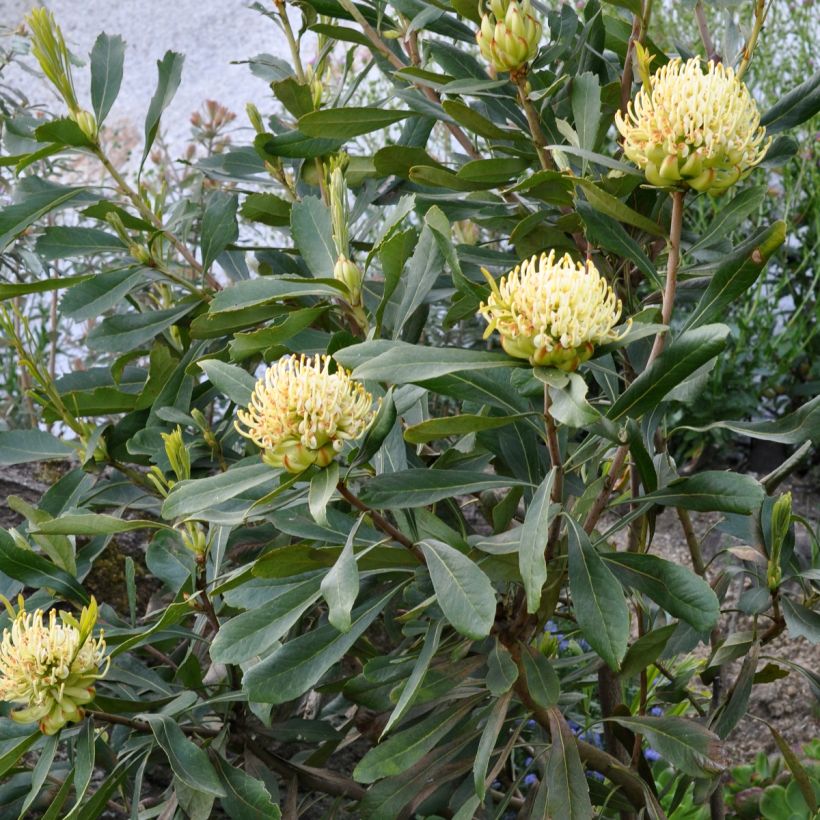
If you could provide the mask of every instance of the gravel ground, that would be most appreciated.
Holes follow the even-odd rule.
[[[136,3],[116,0],[51,0],[46,4],[54,13],[74,54],[85,60],[100,31],[123,36],[127,44],[123,85],[107,124],[128,130],[135,128],[140,132],[157,77],[156,61],[170,48],[186,56],[181,84],[173,101],[163,116],[163,130],[172,149],[180,148],[189,134],[189,115],[207,99],[214,99],[238,114],[237,123],[245,126],[244,106],[248,102],[256,102],[262,111],[269,109],[270,92],[263,81],[252,75],[247,65],[231,65],[264,51],[286,59],[288,50],[282,34],[273,22],[252,9],[244,0],[144,0]],[[54,96],[39,79],[18,71],[5,73],[4,80],[23,89],[33,102],[54,103]],[[15,28],[34,3],[29,0],[0,0],[0,26]],[[88,100],[88,83],[78,70],[75,80],[81,100]]]

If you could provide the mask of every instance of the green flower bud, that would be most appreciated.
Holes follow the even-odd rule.
[[[191,471],[190,456],[183,440],[181,427],[177,426],[173,432],[168,434],[164,433],[161,434],[165,447],[165,451],[171,467],[179,481],[188,480],[191,476]]]
[[[264,124],[260,113],[257,107],[252,103],[246,103],[246,111],[248,118],[257,134],[261,134],[265,132]]]
[[[488,11],[483,14],[480,27],[476,37],[477,42],[482,55],[498,72],[518,72],[526,70],[527,65],[536,57],[542,31],[541,23],[534,16],[531,9],[530,0],[491,0]]]
[[[91,142],[96,143],[98,135],[98,126],[95,117],[91,112],[84,110],[78,110],[72,112],[70,116],[77,124],[85,135]]]
[[[792,516],[792,494],[788,492],[780,496],[773,506],[771,515],[770,536],[770,554],[767,572],[767,583],[770,590],[774,591],[779,586],[782,577],[781,562],[782,548],[788,535]]]
[[[335,265],[333,274],[335,279],[345,285],[349,294],[349,301],[351,305],[357,305],[361,303],[362,282],[363,277],[361,272],[356,264],[344,256],[339,256]]]

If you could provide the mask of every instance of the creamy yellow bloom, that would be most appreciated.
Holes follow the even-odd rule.
[[[733,68],[709,61],[705,73],[696,57],[683,62],[676,58],[657,71],[629,104],[626,116],[616,113],[615,123],[622,136],[624,154],[642,170],[650,184],[667,188],[688,188],[718,196],[748,174],[764,157],[772,140],[766,140],[757,106],[745,84],[736,78]]]
[[[483,57],[499,72],[518,72],[536,57],[542,30],[541,24],[533,14],[529,0],[524,0],[520,3],[516,0],[490,0],[489,10],[482,15],[481,26],[475,37]]]
[[[248,408],[237,412],[236,429],[264,450],[264,460],[273,466],[282,467],[292,473],[300,473],[312,464],[325,468],[343,447],[345,441],[360,438],[375,417],[376,408],[371,394],[342,367],[330,373],[330,356],[305,357],[286,356],[271,366],[257,382]]]
[[[622,304],[591,261],[575,263],[567,253],[557,261],[552,250],[548,255],[535,256],[519,265],[497,284],[485,273],[492,289],[487,302],[480,305],[479,311],[488,322],[485,339],[496,329],[501,336],[502,346],[509,355],[529,360],[533,365],[554,367],[571,372],[591,356],[595,345],[618,339],[619,335],[613,329],[621,316]]]
[[[97,606],[93,597],[90,606],[83,608],[79,621],[67,612],[50,610],[46,616],[39,608],[32,614],[25,611],[22,599],[10,629],[5,629],[0,644],[0,700],[24,705],[21,709],[12,710],[11,717],[21,723],[38,721],[42,732],[49,735],[55,734],[68,722],[83,719],[82,707],[94,698],[94,682],[106,674],[108,662],[102,632],[96,640],[91,635],[96,620]]]

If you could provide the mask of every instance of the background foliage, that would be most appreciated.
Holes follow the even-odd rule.
[[[771,525],[778,486],[811,454],[820,432],[817,361],[817,117],[820,75],[794,77],[810,58],[800,51],[801,8],[773,7],[769,24],[795,36],[793,53],[764,31],[747,75],[775,141],[763,166],[723,199],[687,199],[679,296],[665,352],[645,368],[659,323],[670,214],[668,193],[650,188],[619,154],[612,117],[633,86],[623,72],[631,42],[640,36],[655,55],[717,52],[732,63],[750,48],[762,3],[684,4],[621,2],[535,6],[545,31],[525,86],[489,72],[474,43],[479,15],[474,3],[312,1],[285,12],[282,3],[257,7],[294,50],[290,63],[264,54],[249,58],[248,69],[271,84],[270,110],[247,112],[256,138],[232,133],[232,114],[212,104],[199,113],[184,164],[158,154],[161,117],[185,67],[182,54],[164,54],[135,164],[121,169],[111,161],[106,130],[91,136],[63,111],[45,119],[4,90],[2,176],[7,203],[0,213],[5,431],[0,432],[0,465],[48,461],[50,489],[35,505],[8,499],[23,523],[0,534],[0,593],[26,596],[27,608],[80,607],[95,593],[113,663],[84,719],[53,738],[0,717],[0,816],[141,817],[440,817],[742,816],[738,794],[759,787],[754,812],[784,800],[793,814],[808,817],[817,801],[816,751],[756,762],[756,776],[734,769],[723,800],[724,748],[757,686],[793,674],[820,688],[815,670],[768,655],[784,633],[818,641],[818,543],[813,524],[788,508],[785,531]],[[488,291],[481,266],[497,278],[529,255],[553,248],[591,258],[618,290],[634,328],[570,376],[525,366],[482,339],[476,309]],[[262,367],[286,354],[329,352],[383,401],[371,432],[328,468],[290,477],[266,465],[232,425]],[[102,33],[84,66],[73,68],[80,99],[102,127],[128,61],[121,38]],[[363,321],[337,281],[327,171],[333,160],[345,167],[351,256],[364,274]],[[762,477],[699,467],[698,459],[749,440],[780,444],[784,461]],[[657,518],[665,509],[678,517],[691,568],[652,552]],[[709,563],[691,514],[702,515],[733,545]],[[558,431],[545,429],[545,390]]]

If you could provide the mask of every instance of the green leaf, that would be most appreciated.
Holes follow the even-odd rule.
[[[666,235],[664,229],[654,221],[644,216],[628,206],[618,198],[596,186],[591,180],[580,177],[573,181],[583,190],[587,200],[594,209],[616,220],[636,227],[651,235],[658,236]]]
[[[566,385],[548,387],[551,402],[550,413],[557,422],[568,427],[581,428],[587,427],[600,419],[600,413],[587,402],[586,397],[588,386],[583,377],[576,373],[562,374],[569,380]],[[535,368],[535,374],[537,378],[541,378],[542,368]]]
[[[481,569],[463,553],[436,539],[430,539],[419,542],[427,563],[438,604],[445,616],[455,629],[468,637],[478,640],[489,634],[495,620],[496,602],[495,592],[490,581]]]
[[[739,247],[727,258],[722,262],[711,279],[706,291],[686,323],[685,328],[693,328],[723,316],[728,306],[732,304],[752,286],[766,266],[768,260],[784,241],[786,234],[786,226],[784,222],[778,221]]]
[[[107,317],[89,332],[86,338],[87,344],[91,349],[112,353],[125,353],[141,348],[194,309],[197,305],[192,302],[183,302],[174,307],[162,310],[147,310],[141,313],[137,312],[118,314]]]
[[[699,632],[709,632],[715,625],[721,613],[717,597],[707,582],[685,567],[652,555],[621,552],[612,552],[601,556],[618,579],[625,585],[646,594],[670,614],[686,622]]]
[[[781,600],[783,609],[783,613],[790,636],[806,638],[812,644],[820,644],[820,614],[786,597],[782,597]]]
[[[799,788],[804,801],[811,812],[818,812],[818,799],[816,795],[816,789],[806,768],[801,762],[795,750],[772,724],[766,723],[769,729]]]
[[[808,120],[820,110],[820,70],[801,84],[779,99],[777,103],[767,110],[761,117],[761,125],[765,126],[768,133],[775,133],[792,128]]]
[[[518,677],[518,668],[510,653],[497,639],[488,657],[488,670],[485,682],[490,693],[496,697],[500,697],[512,687]]]
[[[75,578],[45,558],[31,551],[18,547],[8,533],[0,528],[0,572],[35,589],[48,588],[67,596],[68,598],[86,604],[90,601],[88,594]]]
[[[48,292],[73,287],[81,284],[92,278],[95,274],[82,274],[75,276],[41,279],[28,282],[10,283],[0,283],[0,302],[27,294]]]
[[[593,151],[595,147],[601,118],[601,91],[598,76],[590,72],[586,72],[571,78],[571,102],[576,131],[580,149],[588,151]]]
[[[360,586],[358,570],[353,545],[357,527],[353,527],[346,543],[336,562],[322,580],[321,585],[321,593],[328,605],[328,622],[342,633],[349,631],[351,627],[351,611],[358,595]]]
[[[375,418],[365,434],[360,444],[351,468],[367,463],[379,450],[392,431],[397,419],[397,411],[394,400],[393,393],[394,388],[390,387],[383,397]]]
[[[46,431],[36,430],[22,430],[0,431],[0,466],[9,466],[26,463],[56,459],[65,459],[71,457],[74,452],[74,448]]]
[[[235,242],[238,236],[237,212],[238,202],[237,196],[224,191],[214,191],[208,198],[203,214],[201,228],[201,243],[202,265],[204,271],[208,271],[218,256],[231,244]]]
[[[298,121],[299,131],[308,136],[325,137],[330,134],[336,139],[345,140],[385,128],[410,116],[416,116],[415,112],[407,110],[392,110],[388,109],[350,106],[345,108],[325,109],[304,115]]]
[[[121,519],[111,515],[88,513],[71,513],[62,515],[58,518],[42,522],[32,528],[32,532],[49,534],[77,535],[90,537],[146,529],[173,529],[167,525],[154,520],[130,519]]]
[[[115,35],[111,36],[103,32],[99,34],[95,42],[90,55],[91,93],[91,100],[98,125],[102,125],[119,93],[122,81],[125,49],[125,43],[121,36]]]
[[[424,381],[460,371],[472,371],[503,367],[508,368],[515,365],[506,354],[456,348],[434,348],[397,341],[376,340],[346,347],[334,353],[334,358],[345,367],[354,368],[353,377],[362,380],[384,381],[393,384],[402,384]]]
[[[649,632],[640,637],[630,646],[622,663],[620,675],[622,679],[627,680],[636,675],[655,661],[661,655],[673,633],[679,628],[676,622]]]
[[[792,445],[800,444],[820,438],[820,396],[812,399],[797,410],[779,419],[750,422],[728,420],[717,422],[701,427],[681,426],[675,430],[691,430],[702,432],[714,429],[727,429],[746,437]]]
[[[35,250],[45,261],[83,255],[88,255],[100,253],[123,252],[125,248],[121,240],[117,236],[96,228],[89,228],[77,226],[50,226],[45,228],[35,243]]]
[[[705,231],[697,241],[689,247],[689,252],[693,253],[701,249],[710,247],[728,238],[731,232],[740,225],[751,214],[757,211],[766,198],[768,186],[764,184],[742,190],[728,202],[715,203],[715,212]],[[755,238],[745,245],[757,243]],[[762,233],[767,233],[770,228]]]
[[[629,612],[623,592],[615,577],[591,544],[588,534],[568,515],[568,564],[569,582],[577,622],[586,640],[613,670],[617,670],[626,652],[629,638]]]
[[[328,310],[329,305],[325,304],[311,308],[299,309],[286,314],[283,319],[269,326],[245,333],[235,333],[233,340],[228,343],[232,360],[241,361],[265,351],[277,345],[286,345],[297,333],[308,327]]]
[[[244,466],[234,467],[225,472],[199,479],[183,481],[176,484],[163,503],[162,516],[167,520],[189,516],[218,505],[246,491],[277,478],[279,472],[264,463],[256,463]]]
[[[473,766],[473,779],[475,791],[479,798],[483,801],[486,793],[486,782],[487,772],[495,745],[505,722],[510,700],[510,694],[496,701],[487,719],[480,739]],[[474,815],[470,814],[470,819]]]
[[[536,613],[540,604],[543,585],[547,579],[547,570],[545,553],[549,528],[552,522],[550,516],[551,496],[557,471],[554,466],[537,489],[527,510],[521,529],[521,537],[518,552],[518,564],[527,598],[527,612]]]
[[[547,812],[551,820],[586,820],[594,815],[589,794],[589,789],[580,758],[576,741],[563,716],[557,707],[549,708],[550,735],[552,740],[546,763],[545,781],[548,785],[547,800]]]
[[[678,336],[664,351],[615,401],[606,416],[611,420],[617,421],[625,416],[638,417],[648,410],[653,409],[669,392],[722,350],[730,332],[728,326],[721,324],[711,324],[685,331]]]
[[[317,684],[326,672],[342,659],[372,623],[399,587],[394,587],[381,598],[367,602],[353,612],[350,630],[342,634],[330,623],[311,630],[288,642],[245,673],[243,680],[243,687],[252,701],[277,704],[292,700]]]
[[[559,680],[549,660],[532,647],[524,647],[522,653],[522,660],[529,692],[536,704],[542,708],[549,709],[557,704],[560,692],[560,685]]]
[[[203,371],[211,383],[234,403],[241,406],[248,405],[257,380],[245,370],[235,365],[228,364],[215,359],[199,360],[198,365]]]
[[[226,795],[220,798],[221,806],[232,820],[280,820],[281,812],[263,783],[240,769],[227,763],[222,757],[215,757],[217,772]]]
[[[22,757],[34,743],[43,736],[39,728],[30,735],[24,738],[0,755],[0,777],[3,777],[10,769],[14,768]]]
[[[28,227],[48,213],[67,204],[73,200],[80,198],[88,190],[82,187],[66,187],[48,184],[44,184],[29,192],[17,203],[0,209],[0,252],[4,251],[8,244]]]
[[[308,507],[311,515],[320,525],[327,526],[327,506],[335,491],[339,476],[339,467],[338,462],[333,461],[325,468],[320,470],[311,478],[308,497]]]
[[[473,160],[466,163],[457,171],[457,178],[471,182],[482,183],[489,188],[504,184],[529,168],[530,163],[526,160],[513,157]]]
[[[263,655],[297,623],[306,609],[320,597],[319,579],[314,577],[287,587],[276,595],[274,599],[233,617],[222,625],[210,646],[210,656],[215,663],[240,664],[258,655]]]
[[[641,502],[650,502],[664,506],[674,506],[701,512],[716,511],[748,515],[759,509],[765,494],[762,486],[753,476],[721,471],[705,471],[694,475],[673,480],[666,487],[647,494],[641,497]]]
[[[253,193],[246,196],[239,213],[246,219],[274,227],[282,227],[290,224],[291,203],[271,193]]]
[[[612,169],[631,176],[642,176],[642,173],[634,166],[615,160],[608,156],[567,145],[554,144],[546,146],[547,151],[559,151],[582,158],[598,165]]]
[[[451,436],[458,436],[502,427],[521,419],[531,414],[520,414],[509,416],[490,416],[467,414],[432,419],[407,427],[404,432],[404,440],[412,444],[419,444]]]
[[[73,119],[65,117],[56,119],[39,126],[35,130],[35,138],[40,142],[51,142],[61,146],[89,148],[93,146],[93,142]],[[44,156],[50,155],[54,151],[46,149]],[[18,168],[28,164],[21,162]]]
[[[499,487],[528,486],[528,482],[505,476],[482,476],[471,470],[446,470],[415,468],[378,476],[366,483],[361,499],[371,507],[401,509],[424,506],[455,495],[465,495]]]
[[[188,739],[174,720],[164,715],[156,714],[145,714],[141,716],[150,724],[156,741],[166,754],[173,773],[187,786],[195,791],[222,797],[227,796],[222,784],[205,751]]]
[[[337,152],[343,143],[343,139],[310,137],[298,131],[294,130],[279,135],[261,134],[254,139],[254,146],[263,158],[316,158]]]
[[[339,255],[332,237],[331,217],[329,209],[320,198],[313,196],[306,196],[299,202],[294,204],[291,209],[290,223],[294,242],[311,273],[318,278],[333,279],[334,267]]]
[[[77,322],[79,322],[98,317],[121,302],[124,297],[135,287],[150,281],[144,268],[127,267],[102,272],[92,276],[83,276],[81,281],[63,296],[60,305],[61,313]],[[0,298],[2,298],[2,286],[0,286]]]
[[[462,718],[469,705],[453,710],[449,715],[440,711],[435,711],[413,726],[394,735],[369,750],[356,766],[353,773],[354,780],[363,783],[371,783],[382,778],[401,774],[424,757]]]
[[[421,306],[441,273],[442,263],[440,250],[431,227],[425,223],[417,244],[397,287],[394,298],[398,303],[392,316],[393,338],[398,339],[402,330],[417,308]]]
[[[168,50],[162,59],[157,61],[158,75],[158,81],[156,90],[150,102],[145,122],[145,143],[140,164],[140,171],[144,164],[158,132],[161,115],[173,99],[180,82],[184,59],[182,54]]]
[[[609,719],[635,732],[643,735],[654,749],[669,763],[692,777],[710,777],[724,769],[719,761],[721,752],[720,740],[715,734],[693,720],[680,717],[626,717],[618,716]]]
[[[216,294],[210,305],[210,315],[230,311],[235,311],[270,302],[307,296],[337,297],[343,294],[343,286],[333,280],[300,279],[268,276],[260,278],[236,282]]]
[[[402,690],[396,705],[387,722],[380,738],[388,734],[390,730],[404,715],[414,702],[429,667],[430,663],[438,648],[445,621],[441,619],[429,624],[424,639],[423,645],[409,677]]]

